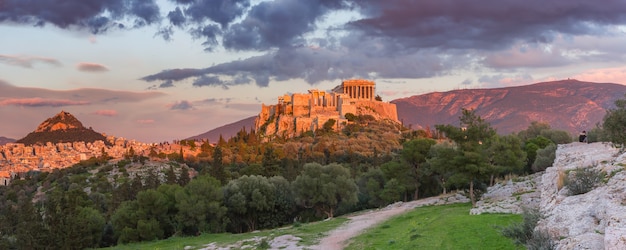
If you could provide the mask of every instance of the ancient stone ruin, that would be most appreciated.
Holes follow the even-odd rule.
[[[370,115],[377,119],[387,119],[398,123],[396,104],[376,100],[375,87],[374,81],[359,79],[346,80],[329,92],[315,89],[311,89],[306,93],[296,93],[279,97],[277,105],[262,105],[262,109],[255,121],[255,129],[263,136],[272,136],[293,137],[308,131],[316,131],[332,118],[335,122],[333,128],[338,131],[349,122],[346,118],[347,113],[357,116],[362,115]]]

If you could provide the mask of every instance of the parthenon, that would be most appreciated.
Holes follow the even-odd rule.
[[[342,82],[342,84],[334,88],[333,91],[335,93],[340,93],[347,94],[350,98],[361,99],[365,99],[374,100],[375,96],[375,83],[372,81],[360,79],[352,79],[350,80],[346,80]]]

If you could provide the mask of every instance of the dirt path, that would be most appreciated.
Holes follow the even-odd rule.
[[[301,239],[292,235],[283,235],[270,240],[270,250],[339,250],[344,248],[352,238],[360,234],[365,230],[387,220],[392,217],[403,213],[420,206],[449,204],[469,202],[469,199],[460,194],[449,194],[436,197],[432,197],[415,201],[394,203],[382,209],[372,210],[348,216],[349,221],[337,228],[329,232],[328,235],[321,239],[318,245],[306,246],[298,245]],[[259,244],[263,237],[254,237],[256,238],[241,241],[229,246],[220,247],[213,243],[205,245],[200,250],[221,250],[240,249],[245,244]]]
[[[319,244],[317,245],[307,247],[307,249],[322,250],[339,250],[344,248],[348,244],[350,239],[360,234],[366,229],[387,220],[392,217],[403,213],[414,208],[422,206],[440,204],[449,204],[463,202],[468,202],[467,198],[459,195],[452,194],[441,196],[428,198],[410,202],[401,202],[393,204],[381,209],[373,210],[360,214],[347,217],[350,221],[343,225],[329,232],[327,236],[321,239]]]

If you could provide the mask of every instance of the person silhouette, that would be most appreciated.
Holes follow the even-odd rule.
[[[587,141],[587,137],[586,132],[584,129],[579,135],[579,142],[584,142],[586,143]]]

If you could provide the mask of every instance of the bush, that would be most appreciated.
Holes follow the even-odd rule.
[[[603,172],[597,170],[593,167],[586,168],[573,170],[570,174],[566,176],[564,183],[565,187],[567,187],[569,195],[577,195],[586,193],[594,189],[603,179],[605,175]]]
[[[537,150],[537,152],[535,160],[531,167],[532,171],[534,172],[538,172],[543,171],[548,167],[550,167],[553,163],[555,159],[555,156],[557,147],[555,144],[551,144],[542,149]]]
[[[550,236],[546,231],[534,231],[531,238],[527,243],[526,246],[528,250],[549,250],[556,249],[556,245],[555,243]]]
[[[522,222],[513,224],[500,230],[501,234],[506,237],[511,239],[518,245],[525,245],[530,242],[533,238],[533,233],[536,226],[541,217],[540,213],[538,209],[524,209],[522,214],[523,220]]]

